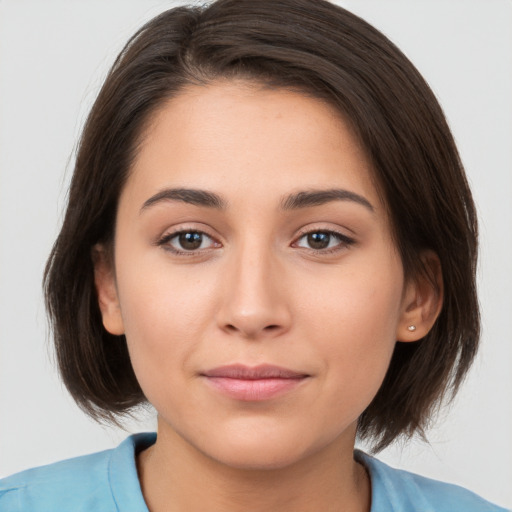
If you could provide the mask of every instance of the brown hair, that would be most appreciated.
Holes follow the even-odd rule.
[[[439,256],[443,277],[444,298],[442,311],[430,333],[417,343],[397,343],[387,375],[376,397],[359,418],[359,436],[373,441],[377,451],[402,435],[421,434],[443,396],[454,396],[476,353],[479,336],[479,315],[475,283],[477,248],[477,225],[474,205],[454,141],[436,97],[410,61],[386,37],[362,19],[324,0],[219,0],[205,7],[179,7],[166,11],[146,24],[131,38],[114,63],[85,124],[78,149],[64,222],[47,264],[45,275],[46,302],[52,324],[59,366],[65,384],[78,404],[94,418],[112,420],[145,401],[131,365],[124,336],[112,336],[103,327],[95,290],[91,248],[98,242],[110,243],[113,239],[118,199],[129,172],[144,125],[161,104],[189,84],[207,84],[219,78],[244,78],[267,86],[292,88],[328,101],[350,122],[368,155],[378,187],[386,203],[406,276],[413,276],[422,271],[420,254],[429,249]]]

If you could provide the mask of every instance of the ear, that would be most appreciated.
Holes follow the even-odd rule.
[[[93,247],[91,256],[93,261],[95,284],[99,306],[102,315],[103,325],[108,332],[114,335],[120,335],[124,334],[124,327],[119,302],[114,270],[111,256],[103,244],[97,244]]]
[[[421,256],[422,264],[424,271],[419,271],[417,275],[411,276],[405,286],[402,304],[402,313],[397,329],[397,340],[403,342],[417,341],[427,335],[434,324],[441,310],[443,301],[443,282],[441,265],[438,256],[432,251],[425,251]]]

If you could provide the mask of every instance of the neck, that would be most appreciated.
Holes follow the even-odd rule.
[[[344,446],[341,438],[331,445],[284,467],[261,469],[234,468],[213,459],[191,446],[175,433],[161,432],[160,428],[157,439],[154,445],[139,454],[137,462],[142,491],[150,512],[183,512],[191,510],[207,510],[211,512],[267,512],[271,511],[288,512],[308,512],[319,510],[326,512],[370,512],[370,483],[365,469],[353,460],[353,439],[350,446]]]

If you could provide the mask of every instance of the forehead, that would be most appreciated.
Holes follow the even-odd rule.
[[[243,81],[214,83],[207,86],[190,86],[161,106],[151,118],[143,134],[124,195],[131,195],[129,190],[136,190],[138,195],[149,196],[166,187],[193,187],[217,191],[232,198],[257,198],[260,202],[276,200],[283,195],[306,189],[331,188],[344,188],[365,196],[379,208],[380,200],[373,182],[367,157],[359,142],[339,112],[325,102],[298,92],[284,89],[270,89]]]

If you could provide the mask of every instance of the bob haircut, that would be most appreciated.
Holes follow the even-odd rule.
[[[422,263],[426,250],[438,255],[443,277],[443,308],[429,335],[415,343],[397,343],[386,377],[375,398],[359,418],[358,436],[372,442],[376,452],[400,437],[424,433],[443,398],[452,398],[466,375],[477,349],[480,329],[475,280],[477,249],[477,223],[474,203],[452,135],[434,94],[414,66],[394,44],[364,20],[325,0],[219,0],[203,7],[178,7],[165,11],[142,27],[127,43],[112,67],[86,121],[78,147],[64,223],[47,262],[44,281],[46,303],[53,331],[59,368],[68,390],[82,409],[96,419],[117,423],[119,417],[146,401],[133,371],[124,336],[113,336],[104,329],[95,291],[92,249],[97,242],[113,248],[118,201],[144,131],[157,109],[187,86],[205,86],[218,80],[242,79],[263,87],[291,89],[328,102],[351,126],[370,160],[374,181],[387,207],[395,242],[401,256],[406,280],[429,272]]]

